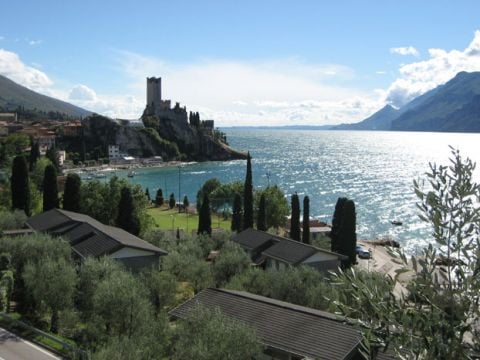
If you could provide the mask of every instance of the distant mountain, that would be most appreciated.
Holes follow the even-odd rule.
[[[480,132],[480,72],[460,72],[452,79],[446,83],[416,98],[397,110],[388,105],[361,122],[353,124],[343,124],[332,128],[336,130],[387,130],[410,131],[434,131],[457,132]]]
[[[380,110],[364,120],[358,123],[350,124],[343,124],[333,127],[332,130],[390,130],[391,126],[393,120],[398,117],[398,110],[389,105],[387,105]]]
[[[74,117],[82,117],[90,115],[91,112],[66,102],[47,96],[38,93],[18,84],[4,76],[0,75],[0,108],[6,111],[14,110],[21,106],[28,110],[35,110],[49,112],[57,112]]]
[[[431,91],[415,99],[415,106],[410,107],[392,122],[392,130],[425,131],[448,131],[453,132],[457,131],[472,132],[480,131],[480,107],[478,104],[480,97],[480,72],[466,73],[468,72],[460,72],[453,79]]]

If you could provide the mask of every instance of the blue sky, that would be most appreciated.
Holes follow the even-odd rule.
[[[460,70],[480,71],[480,55],[475,52],[480,46],[479,1],[283,1],[55,1],[3,1],[0,28],[0,73],[30,88],[111,116],[134,118],[139,116],[145,104],[145,76],[162,76],[165,96],[186,105],[189,109],[200,111],[204,118],[215,118],[218,125],[287,124],[320,124],[359,121],[388,103],[397,106],[446,81]]]

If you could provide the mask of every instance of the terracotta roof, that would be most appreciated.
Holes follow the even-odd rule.
[[[87,215],[58,209],[53,209],[32,217],[27,220],[27,225],[31,228],[37,231],[50,233],[54,235],[62,236],[65,240],[69,242],[74,250],[83,257],[92,256],[96,257],[114,252],[123,247],[129,247],[153,252],[160,255],[166,255],[167,252],[129,233],[122,229],[105,225]]]
[[[218,308],[224,315],[241,321],[254,328],[261,342],[266,346],[288,352],[288,353],[310,358],[334,360],[339,359],[350,359],[358,353],[357,349],[361,340],[361,335],[355,327],[346,323],[341,318],[329,313],[244,292],[210,288],[201,292],[191,299],[169,312],[173,318],[185,318],[190,310],[197,304],[201,304],[211,309]]]

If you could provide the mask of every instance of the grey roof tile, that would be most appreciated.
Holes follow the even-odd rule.
[[[119,249],[123,247],[129,247],[153,252],[159,255],[168,254],[161,249],[129,233],[122,229],[105,225],[94,219],[86,215],[59,209],[53,209],[32,217],[27,220],[27,225],[31,228],[37,231],[46,232],[64,237],[73,247],[77,252],[83,256],[99,256],[108,254],[115,249]]]
[[[295,354],[310,358],[331,360],[340,359],[347,359],[356,353],[361,336],[356,328],[346,323],[332,314],[244,292],[240,292],[221,289],[206,289],[198,294],[192,299],[172,310],[169,314],[176,318],[185,318],[190,309],[199,303],[211,309],[218,308],[227,316],[241,321],[255,328],[257,333],[263,344]]]
[[[233,237],[233,240],[243,247],[254,252],[257,250],[265,257],[270,257],[284,261],[292,265],[296,265],[312,255],[316,253],[327,253],[336,256],[340,259],[346,258],[344,255],[338,254],[307,244],[290,239],[278,236],[261,231],[249,228],[241,232]]]

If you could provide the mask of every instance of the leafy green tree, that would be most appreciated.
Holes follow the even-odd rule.
[[[83,320],[88,321],[94,316],[93,311],[93,298],[100,283],[105,280],[117,276],[123,269],[118,261],[108,257],[103,257],[98,259],[88,258],[82,262],[78,273],[79,277],[75,301],[76,307],[81,313]]]
[[[251,157],[249,153],[247,155],[247,163],[246,176],[244,186],[244,195],[243,202],[244,208],[243,229],[253,228],[254,223],[253,218],[253,185],[252,176]]]
[[[140,222],[138,218],[130,188],[126,187],[122,188],[118,211],[118,215],[116,221],[117,226],[121,228],[134,235],[139,235],[140,231]]]
[[[213,268],[213,273],[217,287],[220,287],[224,285],[235,275],[244,272],[250,267],[251,261],[249,257],[243,249],[233,242],[228,242],[229,245],[223,246],[218,257],[215,260]]]
[[[343,220],[343,212],[345,203],[348,199],[344,197],[337,198],[337,201],[332,220],[332,227],[330,235],[331,239],[332,239],[331,244],[331,250],[334,252],[338,252],[340,247],[338,236],[339,236],[339,231],[341,224]]]
[[[40,157],[40,150],[38,141],[34,141],[32,137],[30,140],[30,147],[31,147],[29,159],[29,171],[32,172],[37,161]]]
[[[30,139],[28,135],[21,133],[15,133],[8,136],[7,137],[4,142],[5,152],[7,156],[18,156],[23,154],[25,150],[29,147]]]
[[[242,229],[242,209],[241,196],[238,194],[236,194],[234,200],[232,214],[231,230],[237,232],[241,231]]]
[[[161,206],[164,204],[164,200],[163,193],[161,188],[160,187],[157,191],[155,201],[156,206],[160,207]]]
[[[203,198],[202,204],[199,215],[199,221],[197,234],[206,234],[211,235],[212,233],[211,220],[211,211],[210,209],[209,198],[207,194],[205,194]]]
[[[120,271],[114,276],[106,278],[99,282],[93,297],[93,316],[97,318],[101,321],[101,330],[106,333],[112,336],[124,336],[128,338],[134,337],[145,329],[152,316],[152,309],[148,299],[148,295],[147,291],[133,274],[125,271]]]
[[[212,211],[217,212],[223,208],[228,207],[232,207],[234,199],[237,194],[241,196],[243,192],[244,187],[244,183],[240,181],[236,181],[230,183],[222,184],[214,189],[209,195]]]
[[[14,212],[8,211],[0,211],[0,231],[18,229],[23,227],[27,218],[24,211],[18,210],[12,211]]]
[[[479,256],[480,241],[478,235],[480,220],[480,211],[478,204],[480,193],[480,185],[474,181],[473,172],[476,165],[469,159],[463,159],[458,151],[452,149],[452,155],[449,166],[430,164],[430,170],[427,174],[428,186],[422,181],[414,181],[415,192],[419,200],[417,206],[420,211],[420,218],[431,226],[433,239],[436,246],[430,244],[422,253],[420,257],[413,256],[409,259],[401,250],[397,250],[395,261],[404,266],[391,281],[390,291],[379,293],[377,284],[363,282],[358,277],[356,272],[340,273],[334,281],[341,286],[350,286],[348,300],[342,299],[337,302],[339,311],[350,318],[357,318],[362,327],[370,329],[364,333],[365,349],[371,351],[374,344],[387,344],[399,357],[411,359],[472,359],[479,350],[480,338],[476,321],[480,316],[480,309],[478,305],[480,263]],[[409,284],[409,296],[402,296],[394,293],[393,288],[399,285],[399,276],[406,271],[414,271]],[[437,263],[439,257],[443,259],[445,271],[439,270]]]
[[[16,209],[23,210],[27,216],[31,216],[30,200],[30,196],[29,179],[27,163],[23,156],[16,156],[13,161],[11,177],[10,181],[11,187],[12,205],[12,209],[15,210]]]
[[[66,179],[64,192],[63,197],[63,209],[69,211],[78,212],[80,211],[80,207],[81,179],[78,175],[73,173],[69,173]]]
[[[213,178],[209,179],[203,184],[201,188],[197,193],[197,201],[196,205],[197,207],[197,211],[200,212],[200,210],[203,198],[205,194],[209,195],[222,185],[221,184],[220,181],[216,178]]]
[[[290,236],[291,239],[298,241],[300,241],[300,207],[299,198],[297,194],[298,193],[296,193],[292,195],[291,200],[291,210],[292,208],[291,215]]]
[[[262,231],[266,231],[267,230],[266,221],[266,212],[265,195],[266,194],[262,193],[260,198],[257,216],[257,229]]]
[[[177,282],[175,276],[168,272],[155,269],[148,269],[141,274],[142,281],[148,291],[151,304],[153,304],[154,310],[156,316],[161,316],[163,310],[169,310],[175,305],[176,299],[175,299],[177,287]]]
[[[45,168],[45,172],[43,184],[43,212],[59,207],[59,201],[57,183],[57,171],[53,165],[49,165]]]
[[[356,263],[356,247],[357,243],[356,230],[356,218],[355,205],[352,200],[347,200],[344,204],[342,220],[338,233],[338,241],[339,245],[338,252],[341,254],[348,256],[348,260],[341,264],[345,267],[349,267]]]
[[[131,184],[125,179],[121,179],[117,177],[112,177],[108,183],[103,183],[99,181],[90,181],[81,185],[81,213],[88,215],[105,224],[115,226],[119,210],[122,189],[126,187],[130,189],[136,214],[140,227],[140,234],[146,232],[149,228],[153,226],[153,221],[151,217],[147,212],[148,206],[144,191],[141,186]]]
[[[174,193],[171,193],[169,199],[169,208],[172,209],[175,207],[176,201]]]
[[[5,269],[0,272],[0,311],[8,313],[10,310],[10,304],[12,297],[14,286],[14,278],[13,271],[9,269]]]
[[[302,241],[303,243],[310,244],[310,208],[309,197],[305,195],[303,202],[303,224]]]
[[[40,191],[43,191],[43,181],[45,172],[45,168],[49,165],[52,165],[51,161],[44,157],[40,157],[35,164],[32,175],[31,177],[32,181]]]
[[[191,359],[201,360],[220,359],[241,360],[255,358],[261,354],[262,350],[254,329],[241,322],[225,316],[218,310],[211,310],[201,306],[197,306],[188,313],[188,317],[184,320],[179,320],[175,332],[177,341],[174,343],[172,359],[184,360]]]
[[[74,267],[67,261],[63,258],[54,259],[47,257],[40,261],[28,263],[24,269],[23,276],[26,285],[37,303],[44,303],[51,311],[50,331],[57,334],[59,327],[59,312],[72,306],[73,302],[73,297],[77,280],[77,275]]]
[[[211,266],[205,260],[184,252],[171,252],[163,262],[163,269],[176,277],[178,281],[187,282],[192,286],[195,293],[196,293],[208,287],[213,286],[214,282]]]
[[[266,227],[267,229],[272,227],[277,228],[285,226],[287,218],[290,213],[289,205],[284,193],[277,185],[275,185],[255,192],[255,208],[259,208],[260,199],[263,193],[265,195],[266,223]]]
[[[65,241],[58,238],[52,238],[48,235],[42,234],[33,234],[28,236],[14,237],[16,238],[6,237],[0,238],[0,252],[11,253],[12,264],[14,271],[15,290],[13,296],[17,305],[16,310],[24,314],[34,316],[37,305],[33,298],[31,293],[25,286],[23,275],[24,269],[27,263],[37,264],[47,258],[62,259],[69,261],[71,254],[71,246]]]
[[[93,355],[93,360],[106,360],[117,359],[126,360],[149,359],[165,359],[170,358],[168,353],[169,347],[169,323],[166,315],[162,313],[162,316],[158,316],[153,322],[148,320],[141,332],[137,332],[134,337],[129,337],[124,335],[119,337],[109,337],[106,343],[97,349]]]

